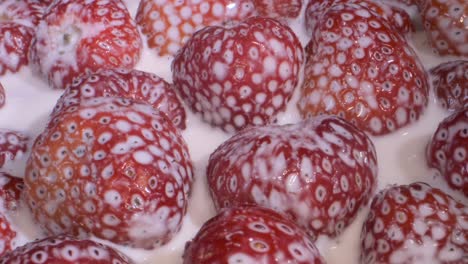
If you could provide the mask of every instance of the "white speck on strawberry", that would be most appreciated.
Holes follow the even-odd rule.
[[[191,162],[186,144],[178,130],[166,116],[149,105],[121,98],[109,97],[97,97],[92,99],[82,100],[79,105],[62,109],[57,116],[56,122],[51,125],[37,138],[27,165],[25,180],[26,189],[25,196],[35,218],[47,232],[54,234],[66,233],[75,234],[90,234],[120,244],[143,248],[152,248],[167,243],[181,227],[182,219],[186,212],[187,202],[193,178]]]
[[[208,185],[217,209],[247,204],[256,204],[268,207],[288,215],[309,233],[314,238],[322,234],[333,236],[340,234],[353,220],[360,208],[366,205],[374,191],[376,185],[377,169],[376,153],[373,144],[367,136],[349,123],[336,117],[320,117],[293,125],[281,126],[262,126],[245,129],[239,132],[216,149],[210,157],[207,169]]]
[[[274,122],[277,113],[284,110],[298,82],[299,71],[303,60],[303,51],[299,41],[292,30],[276,20],[269,18],[254,17],[230,27],[208,27],[195,33],[174,60],[172,65],[174,86],[194,112],[201,114],[205,121],[228,132],[236,131],[248,126],[265,124]]]
[[[455,61],[443,63],[431,69],[432,81],[434,91],[439,103],[445,108],[452,111],[460,110],[464,107],[468,106],[468,60],[457,60]]]

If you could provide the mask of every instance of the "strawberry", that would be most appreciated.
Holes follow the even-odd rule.
[[[440,190],[423,183],[414,183],[409,185],[393,186],[387,188],[374,197],[369,213],[363,225],[361,236],[361,263],[397,263],[402,264],[419,263],[466,264],[468,248],[468,207],[456,201],[450,196]]]
[[[429,167],[437,169],[448,183],[451,188],[461,191],[464,195],[468,197],[468,106],[463,109],[454,113],[442,121],[427,146],[426,156]]]
[[[376,151],[373,144],[365,133],[359,130],[348,122],[333,116],[325,116],[309,119],[293,125],[280,126],[274,125],[253,127],[242,130],[222,144],[210,156],[207,171],[208,184],[216,209],[238,206],[244,204],[258,204],[286,214],[307,231],[310,236],[314,238],[321,234],[336,236],[353,221],[359,209],[366,205],[376,187],[377,167]]]
[[[259,125],[274,122],[276,114],[285,109],[287,103],[290,99],[299,79],[299,71],[303,61],[303,53],[301,45],[294,33],[290,28],[271,18],[253,17],[231,27],[208,27],[195,33],[189,41],[175,58],[172,65],[174,86],[194,112],[201,114],[205,121],[226,131],[231,132],[253,125]]]
[[[55,115],[59,114],[62,108],[79,104],[81,100],[104,96],[112,96],[132,99],[142,101],[165,113],[173,122],[177,126],[182,129],[186,128],[185,121],[186,115],[184,107],[170,84],[154,74],[137,70],[113,69],[107,70],[100,70],[90,75],[79,78],[67,88],[61,98],[57,103],[51,117],[52,123]]]
[[[80,1],[59,0],[52,3],[45,13],[43,18],[37,28],[30,55],[34,70],[43,75],[54,88],[64,88],[81,74],[88,74],[102,68],[133,68],[139,59],[142,48],[142,42],[138,30],[125,5],[121,0],[100,1],[96,0]]]
[[[3,255],[13,249],[16,245],[15,238],[17,237],[17,233],[12,228],[11,223],[6,217],[2,211],[0,211],[0,264],[3,259]]]
[[[317,249],[304,231],[293,222],[284,216],[270,209],[259,207],[238,207],[224,210],[204,224],[192,241],[188,242],[184,254],[184,264],[221,263],[306,263],[316,264],[325,263]]]
[[[133,262],[122,254],[111,247],[89,240],[82,240],[74,238],[70,236],[60,235],[37,240],[15,249],[7,254],[0,260],[0,264],[27,263],[69,264],[79,263],[86,264],[86,263],[93,264],[129,264]]]
[[[0,129],[0,169],[5,165],[5,163],[11,160],[15,160],[23,155],[28,149],[29,137],[24,134],[23,133],[6,129]]]
[[[302,6],[302,0],[291,0],[293,1],[285,0],[254,0],[255,6],[259,14],[263,16],[268,16],[278,18],[285,18],[283,17],[291,18],[295,18],[299,16]]]
[[[305,15],[305,19],[306,29],[309,34],[314,36],[315,31],[317,24],[323,20],[323,15],[327,13],[328,9],[335,5],[348,3],[349,4],[353,4],[360,5],[369,9],[376,13],[375,15],[380,15],[381,19],[385,20],[397,31],[403,34],[406,34],[414,31],[414,27],[412,23],[410,15],[406,11],[401,8],[382,1],[370,0],[361,1],[359,0],[315,0],[309,2],[306,8]]]
[[[69,233],[74,235],[88,234],[120,244],[149,249],[164,244],[169,241],[180,228],[187,206],[187,201],[192,181],[192,167],[186,144],[178,130],[166,116],[149,105],[121,98],[109,97],[98,97],[88,100],[82,100],[78,106],[72,106],[63,110],[55,125],[48,128],[37,138],[26,167],[25,178],[25,197],[34,217],[47,232],[53,234]]]
[[[34,34],[34,30],[47,4],[42,3],[38,0],[27,0],[23,1],[11,0],[0,0],[0,57],[0,75],[3,75],[7,72],[18,72],[21,68],[29,63],[28,56],[31,43]]]
[[[186,43],[193,33],[207,26],[220,25],[227,22],[234,21],[238,21],[256,14],[252,0],[207,0],[203,1],[151,0],[141,0],[136,15],[136,20],[142,31],[147,38],[147,43],[149,47],[154,49],[158,55],[175,55],[180,48]]]
[[[436,0],[421,0],[420,11],[425,31],[432,46],[435,52],[441,55],[453,55],[468,56],[468,32],[466,24],[466,18],[468,15],[468,5],[466,4],[466,0],[448,0],[444,1]]]
[[[21,201],[21,196],[24,189],[24,182],[22,178],[15,177],[3,172],[0,172],[0,199],[2,202],[4,207],[9,210],[16,210],[19,205]]]
[[[434,91],[438,101],[444,108],[452,111],[461,109],[465,106],[468,106],[468,60],[458,60],[454,61],[443,63],[430,70],[430,74],[432,75],[432,82]]]
[[[0,108],[1,108],[5,105],[6,99],[5,89],[4,88],[2,84],[0,82]]]
[[[380,16],[362,5],[350,4],[336,4],[327,10],[317,25],[316,38],[312,38],[307,47],[307,62],[305,68],[305,78],[298,107],[303,117],[325,114],[332,114],[337,115],[350,121],[361,129],[374,135],[381,135],[386,134],[418,120],[428,103],[428,90],[427,75],[421,63],[412,49],[403,36],[397,32]]]

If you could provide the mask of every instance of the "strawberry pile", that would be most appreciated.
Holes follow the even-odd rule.
[[[430,42],[440,55],[467,55],[467,32],[459,19],[466,17],[468,7],[459,0],[438,1],[434,0],[291,0],[203,0],[199,1],[141,0],[136,3],[121,0],[53,1],[31,0],[24,1],[0,0],[0,76],[13,76],[26,65],[60,96],[35,139],[23,133],[7,129],[0,129],[0,263],[133,263],[132,255],[126,256],[115,248],[133,250],[174,249],[174,243],[187,242],[179,260],[186,264],[207,263],[324,263],[330,253],[317,245],[324,239],[341,240],[352,224],[361,227],[359,251],[361,263],[466,263],[468,248],[468,207],[443,191],[420,182],[404,185],[382,186],[380,162],[374,141],[380,136],[403,131],[420,122],[429,103],[431,87],[439,104],[452,112],[439,126],[426,146],[426,164],[438,173],[454,193],[468,197],[468,154],[467,61],[460,58],[440,65],[427,72],[410,41],[414,27],[410,15],[395,2],[418,6]],[[192,143],[198,139],[193,131],[200,124],[227,139],[202,157]],[[191,196],[195,179],[214,205],[213,215],[206,215],[203,223],[193,214],[197,206]],[[24,209],[41,231],[35,241],[21,241],[23,231],[13,219]],[[7,165],[20,161],[26,152],[24,175],[8,174]],[[143,71],[140,62],[145,47],[158,59]],[[305,42],[291,27],[292,18],[299,22],[309,37]],[[158,76],[160,58],[170,62],[170,76]],[[282,114],[291,107],[298,112],[287,125]],[[6,92],[0,84],[0,107],[10,107],[5,102]],[[193,234],[181,230],[191,224],[201,228]],[[210,134],[204,134],[202,140],[212,140]],[[366,220],[359,223],[360,211]]]

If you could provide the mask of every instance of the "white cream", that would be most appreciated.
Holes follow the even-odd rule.
[[[187,214],[184,218],[182,228],[176,237],[168,244],[152,251],[132,249],[116,246],[139,264],[148,263],[181,263],[183,250],[186,242],[192,238],[204,222],[215,214],[206,183],[205,170],[209,156],[217,146],[230,136],[218,129],[214,129],[202,122],[200,118],[187,111],[187,129],[183,134],[188,144],[194,164],[195,180]],[[447,114],[436,105],[432,95],[429,106],[419,121],[414,125],[401,129],[390,135],[374,139],[379,161],[379,190],[390,184],[405,184],[417,181],[425,181],[434,186],[449,190],[444,182],[426,167],[424,150],[429,139],[439,123]],[[26,132],[33,138],[42,130],[55,103],[62,91],[50,89],[45,82],[32,75],[30,69],[25,68],[21,72],[0,77],[0,81],[6,89],[6,106],[0,110],[0,127],[12,129]],[[329,264],[348,263],[358,263],[360,240],[360,229],[368,210],[363,210],[339,238],[332,240],[322,237],[318,239],[317,246]],[[136,68],[155,73],[170,82],[172,80],[170,67],[171,57],[158,58],[146,46],[141,61]],[[41,232],[33,222],[28,211],[24,208],[10,216],[20,232],[16,245],[20,245],[40,236]],[[413,36],[412,43],[427,69],[454,58],[447,57],[441,58],[432,54],[424,34],[419,32]],[[282,124],[295,122],[300,119],[295,105],[299,96],[297,89],[286,111],[278,117],[278,122]],[[8,164],[7,170],[17,176],[22,176],[27,155]],[[290,22],[302,43],[306,45],[308,38],[303,29],[303,15],[298,19]],[[135,15],[139,0],[125,0],[132,15]],[[468,202],[461,194],[451,192],[458,199]],[[138,153],[140,162],[147,162],[145,155]]]

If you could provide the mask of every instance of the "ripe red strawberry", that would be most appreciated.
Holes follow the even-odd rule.
[[[3,75],[7,72],[17,72],[22,67],[29,63],[28,56],[31,43],[34,34],[34,30],[42,14],[46,4],[38,0],[27,0],[23,1],[11,0],[0,0],[0,14],[1,18],[0,25],[0,75]]]
[[[270,209],[259,207],[238,207],[224,210],[204,224],[192,241],[187,244],[184,254],[184,264],[221,263],[304,263],[316,264],[325,263],[317,249],[304,231],[293,222],[284,216]]]
[[[28,149],[29,137],[24,134],[23,133],[6,129],[0,129],[0,168],[2,168],[7,161],[14,160],[22,156]]]
[[[25,196],[35,218],[48,233],[54,234],[69,233],[74,235],[88,234],[120,244],[149,249],[167,243],[179,229],[186,211],[188,197],[192,181],[192,167],[186,144],[178,130],[165,115],[148,105],[125,99],[110,97],[97,97],[89,100],[82,100],[79,106],[74,106],[64,109],[55,125],[48,128],[37,138],[26,167],[25,184]]]
[[[322,22],[324,16],[330,8],[336,5],[348,3],[351,4],[360,5],[369,9],[376,13],[375,15],[379,15],[391,25],[397,31],[403,34],[406,34],[414,31],[414,27],[412,23],[410,15],[403,9],[385,2],[374,0],[367,0],[363,1],[359,0],[315,0],[309,2],[306,8],[305,15],[306,30],[310,35],[314,36],[317,25]]]
[[[254,127],[242,130],[218,147],[210,157],[207,169],[207,175],[210,191],[217,209],[249,204],[256,204],[268,207],[288,215],[314,238],[321,234],[335,236],[341,233],[353,220],[359,209],[366,205],[375,190],[377,173],[377,162],[375,148],[366,134],[344,120],[332,116],[310,119],[294,125],[278,126],[274,125]]]
[[[142,42],[138,30],[125,5],[121,0],[100,1],[96,0],[79,1],[57,0],[47,10],[37,29],[31,52],[31,60],[36,71],[43,75],[54,88],[64,88],[81,74],[88,74],[102,68],[133,68],[139,59],[142,47]]]
[[[82,240],[74,238],[70,236],[60,235],[37,240],[15,249],[7,254],[0,260],[0,264],[27,263],[67,264],[73,264],[77,263],[86,264],[129,264],[133,262],[125,256],[111,247],[89,240]]]
[[[410,185],[393,186],[381,191],[372,201],[370,212],[364,223],[361,235],[361,263],[397,263],[402,264],[421,263],[461,264],[466,263],[468,248],[468,207],[457,201],[439,189],[433,188],[424,183],[414,183]]]
[[[311,39],[307,47],[308,59],[305,68],[305,78],[302,88],[302,94],[298,106],[303,117],[325,114],[337,115],[350,121],[361,129],[374,135],[381,135],[386,134],[416,121],[425,109],[428,101],[428,90],[427,75],[421,63],[412,49],[403,36],[397,32],[380,16],[361,5],[351,4],[337,4],[327,10],[317,25],[316,37]]]
[[[260,15],[264,16],[268,16],[278,18],[285,18],[283,17],[291,18],[295,18],[299,16],[302,6],[302,0],[254,0],[255,6]]]
[[[16,231],[13,230],[10,222],[6,217],[2,211],[0,211],[0,262],[4,259],[3,255],[11,250],[16,247],[15,239],[17,235]]]
[[[468,197],[468,107],[452,114],[441,122],[428,145],[426,155],[429,167],[437,169],[448,183],[451,188],[461,191],[464,195]]]
[[[155,49],[158,55],[174,55],[187,41],[191,37],[193,33],[207,26],[221,25],[221,24],[232,21],[239,21],[256,14],[252,0],[220,0],[188,1],[166,0],[161,1],[155,0],[141,0],[136,16],[136,20],[147,40],[148,46]]]
[[[5,89],[4,88],[2,84],[0,82],[0,108],[1,108],[5,105],[6,99]]]
[[[436,97],[439,102],[445,109],[454,110],[459,110],[468,105],[468,60],[457,60],[452,62],[443,63],[433,68],[430,72],[432,76],[432,82]]]
[[[444,1],[436,0],[422,0],[421,2],[420,9],[423,25],[429,40],[435,52],[441,55],[453,55],[468,56],[468,33],[466,21],[466,17],[468,16],[468,5],[466,4],[466,0],[448,0]]]
[[[64,108],[79,104],[81,100],[104,96],[110,96],[127,98],[144,102],[165,113],[173,122],[177,126],[184,130],[186,126],[185,122],[186,116],[184,106],[177,96],[172,86],[161,78],[154,74],[137,70],[113,69],[101,70],[88,76],[83,76],[83,78],[79,78],[68,87],[56,105],[51,117],[52,122],[54,122],[54,117]]]
[[[3,172],[0,172],[0,199],[4,207],[9,210],[16,210],[19,205],[21,200],[21,196],[24,189],[24,182],[22,178],[15,177]]]
[[[228,27],[208,27],[195,33],[189,41],[175,58],[172,65],[174,86],[194,112],[201,114],[205,121],[226,131],[235,131],[251,125],[259,125],[274,122],[277,113],[284,110],[298,82],[300,68],[303,61],[303,51],[299,41],[290,28],[271,18],[254,17],[246,20],[236,25]]]

